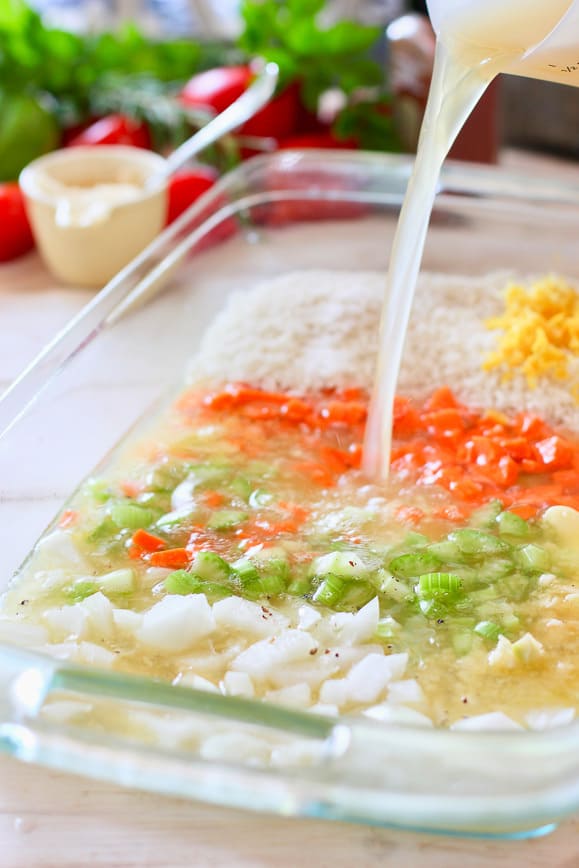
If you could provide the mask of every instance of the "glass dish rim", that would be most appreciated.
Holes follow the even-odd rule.
[[[27,410],[44,386],[75,357],[79,349],[139,297],[140,290],[135,291],[135,281],[147,279],[175,266],[180,256],[216,225],[248,207],[281,198],[319,201],[388,202],[382,193],[336,190],[291,191],[271,189],[258,196],[237,196],[236,189],[264,166],[296,166],[314,171],[321,161],[329,166],[383,169],[402,184],[407,183],[413,160],[403,156],[321,151],[289,152],[283,154],[254,158],[223,179],[197,202],[103,289],[47,346],[0,399],[0,439]],[[483,199],[491,197],[576,204],[579,200],[579,185],[558,183],[497,170],[451,163],[444,170],[440,185],[440,194],[465,194]],[[473,732],[460,733],[460,739],[480,749],[517,744],[530,752],[552,746],[555,737],[561,750],[579,746],[579,720],[555,731],[513,733]],[[45,689],[51,689],[72,669],[40,653],[22,652],[12,646],[0,644],[0,660],[22,672],[33,670],[44,672]],[[311,713],[282,710],[277,714],[280,728],[311,728],[314,724]],[[189,236],[180,242],[179,235],[193,219],[215,205],[217,209]],[[451,740],[456,742],[458,732],[438,729],[428,733],[443,749]],[[90,691],[85,676],[97,671],[105,680],[111,673],[91,667],[75,667],[80,686]],[[207,707],[207,694],[187,688],[190,711],[199,711],[199,703]],[[263,703],[249,700],[246,710],[255,712],[255,717],[247,721],[263,726]],[[152,703],[157,707],[172,707],[167,697],[185,689],[164,685],[163,701]],[[328,732],[337,726],[353,726],[347,717],[322,721]],[[137,689],[135,676],[125,675],[116,678],[130,693]],[[579,791],[565,812],[569,813],[579,808]],[[388,725],[387,730],[391,734],[413,728]],[[392,203],[400,203],[401,194],[392,196]],[[416,728],[419,738],[425,732]]]

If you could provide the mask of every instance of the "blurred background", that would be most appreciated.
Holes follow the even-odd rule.
[[[142,32],[154,38],[190,38],[196,40],[236,40],[242,32],[243,24],[239,0],[31,0],[31,5],[41,13],[49,24],[76,32],[93,33],[116,29],[131,21],[137,21]],[[501,82],[500,100],[496,92],[487,99],[491,105],[479,112],[482,119],[476,127],[496,120],[496,128],[488,132],[488,140],[477,147],[472,141],[455,149],[454,157],[487,161],[496,159],[496,147],[505,144],[574,156],[579,155],[579,138],[576,133],[579,120],[579,102],[569,88],[559,85],[510,77]],[[383,60],[388,75],[388,39],[385,28],[395,19],[407,13],[427,14],[424,0],[331,0],[326,4],[328,18],[335,20],[354,20],[382,28],[382,37],[372,53],[377,60]],[[400,48],[401,64],[407,63],[409,77],[420,75],[418,54],[422,51],[429,54],[423,44],[421,49],[418,27],[414,33],[407,32],[406,37],[414,44]],[[415,133],[411,119],[412,107],[407,106],[399,113],[402,126],[402,146],[411,147]],[[416,80],[415,95],[419,97],[420,83]],[[412,128],[404,129],[405,123]]]
[[[137,0],[0,0],[0,182],[14,183],[29,161],[56,148],[82,144],[130,144],[167,153],[243,93],[253,78],[252,61],[258,56],[277,62],[282,73],[274,100],[239,130],[202,154],[202,164],[188,180],[176,179],[170,186],[169,223],[213,183],[217,176],[247,157],[286,148],[348,148],[411,153],[415,150],[432,69],[435,40],[421,0]],[[579,155],[579,100],[573,87],[502,76],[488,90],[450,153],[455,159],[496,163],[503,147],[516,147],[575,158]],[[0,250],[0,260],[12,258],[33,246],[32,238],[22,230],[22,240]],[[0,224],[7,225],[6,211],[0,198]]]

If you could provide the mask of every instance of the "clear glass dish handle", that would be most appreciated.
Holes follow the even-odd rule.
[[[248,700],[72,665],[31,652],[0,648],[0,748],[22,759],[131,786],[262,811],[349,819],[389,817],[389,824],[407,828],[500,836],[518,836],[547,831],[554,821],[579,809],[579,725],[563,727],[557,740],[549,733],[490,732],[452,732],[452,750],[445,730],[386,725],[360,716],[329,718]],[[43,719],[41,711],[49,695],[64,693],[86,701],[101,698],[163,712],[176,712],[237,727],[248,724],[264,735],[310,743],[307,764],[290,758],[281,766],[257,766],[251,762],[205,759],[194,751],[156,746],[80,726],[56,724]],[[344,786],[352,795],[349,811],[344,811]],[[517,774],[513,775],[513,749],[520,758]],[[473,806],[479,810],[480,824],[473,829]]]

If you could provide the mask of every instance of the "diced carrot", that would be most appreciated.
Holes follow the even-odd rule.
[[[434,517],[458,523],[464,521],[467,516],[467,512],[455,504],[443,507],[433,513]]]
[[[320,414],[323,419],[330,423],[339,423],[351,425],[360,424],[365,422],[367,417],[367,406],[359,402],[342,402],[333,400],[326,403],[321,409]]]
[[[320,457],[324,465],[326,465],[331,472],[337,475],[344,473],[348,468],[349,465],[347,460],[345,459],[344,454],[340,449],[329,446],[321,446],[319,450]]]
[[[531,445],[527,439],[521,436],[522,437],[517,437],[505,438],[499,441],[499,445],[514,459],[519,461],[523,459],[532,457],[532,449]]]
[[[223,494],[219,492],[215,491],[205,491],[202,496],[203,501],[205,505],[211,508],[215,508],[221,506],[225,499]]]
[[[537,439],[543,437],[545,433],[545,424],[541,418],[533,414],[527,413],[523,413],[518,416],[516,420],[516,424],[519,430],[522,434],[526,435],[528,439]]]
[[[363,402],[367,404],[368,396],[364,389],[357,387],[344,387],[337,394],[339,398],[347,402]]]
[[[306,401],[295,398],[291,398],[279,407],[279,415],[283,418],[293,422],[301,422],[311,420],[312,416],[312,408]]]
[[[187,567],[191,560],[191,554],[186,548],[175,548],[167,550],[154,552],[149,556],[149,562],[152,566],[163,567],[174,569],[182,569]]]
[[[415,506],[405,505],[397,508],[395,512],[396,517],[400,522],[414,526],[420,523],[420,521],[424,518],[425,512],[420,508]]]
[[[325,467],[312,461],[302,461],[294,464],[295,471],[306,476],[313,482],[322,487],[331,487],[335,485],[335,479]]]
[[[574,469],[569,469],[567,470],[558,470],[553,473],[553,480],[564,489],[571,489],[570,494],[576,489],[579,494],[579,472]]]
[[[452,433],[464,430],[465,426],[465,421],[460,411],[454,408],[447,408],[426,412],[421,415],[421,420],[426,429],[431,433],[444,435],[448,433]]]
[[[143,529],[139,529],[134,534],[132,538],[132,544],[145,552],[154,552],[159,551],[167,546],[167,542],[160,537],[154,535]]]
[[[362,447],[360,443],[352,443],[348,448],[345,454],[348,465],[352,468],[359,468],[361,464],[362,454]]]
[[[121,482],[119,487],[125,496],[129,498],[135,498],[141,493],[142,489],[141,485],[131,480],[126,480]]]
[[[536,450],[539,454],[542,461],[546,468],[550,470],[561,469],[567,469],[572,465],[574,454],[573,446],[561,437],[556,434],[534,444]]]
[[[79,518],[79,514],[77,510],[68,509],[63,512],[58,522],[58,527],[64,529],[75,525]]]
[[[278,507],[291,513],[291,514],[295,521],[304,522],[309,517],[310,511],[302,506],[291,502],[281,501],[277,503]]]
[[[409,399],[396,396],[394,401],[393,416],[393,431],[396,436],[409,436],[417,432],[421,426],[420,415]]]
[[[526,520],[533,518],[536,514],[537,511],[534,505],[530,504],[519,504],[515,503],[508,507],[509,511],[513,513]]]
[[[460,406],[451,390],[448,386],[444,386],[435,390],[430,397],[425,403],[425,409],[429,411],[434,411],[444,409],[456,409]]]

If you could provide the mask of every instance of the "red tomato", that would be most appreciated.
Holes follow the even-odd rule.
[[[7,261],[17,258],[32,249],[34,245],[34,239],[30,227],[24,205],[24,200],[18,184],[14,182],[0,184],[0,261]]]
[[[151,150],[152,145],[150,133],[147,125],[143,122],[137,121],[120,114],[112,114],[104,117],[89,126],[68,142],[67,146],[92,145],[128,145]]]
[[[222,112],[246,90],[254,78],[254,73],[249,66],[237,66],[216,68],[196,75],[186,84],[181,93],[181,99],[187,105],[198,108],[209,108],[218,113]],[[275,97],[249,120],[239,128],[239,134],[247,136],[283,138],[295,131],[299,107],[299,89],[297,85],[291,85]]]
[[[251,82],[253,74],[249,66],[237,66],[233,67],[221,67],[202,72],[192,77],[184,87],[181,93],[181,100],[188,105],[200,108],[211,108],[217,113],[221,113],[245,91]]]
[[[218,176],[216,171],[210,167],[200,166],[193,170],[183,170],[176,173],[171,177],[169,184],[169,198],[167,218],[167,224],[171,223],[205,192],[214,184]]]
[[[178,217],[203,194],[213,186],[218,177],[218,173],[212,168],[208,166],[198,166],[192,170],[182,170],[171,177],[169,184],[169,196],[167,224],[171,223]],[[210,231],[195,247],[196,251],[204,250],[230,237],[237,232],[237,222],[233,217],[228,217]],[[198,224],[211,215],[228,202],[224,197],[220,197],[218,201],[214,202],[199,215]]]

